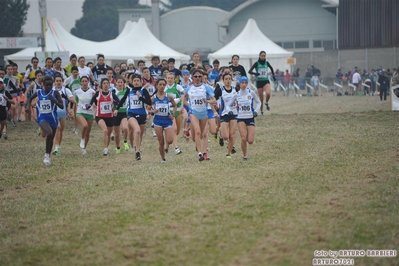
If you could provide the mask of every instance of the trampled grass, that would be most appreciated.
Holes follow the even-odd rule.
[[[249,147],[249,161],[243,163],[238,137],[235,145],[238,151],[231,160],[224,159],[226,151],[211,139],[210,146],[211,161],[197,162],[194,145],[179,138],[182,155],[167,154],[167,164],[161,164],[156,141],[148,131],[144,137],[142,161],[134,161],[134,153],[123,152],[103,159],[99,128],[94,124],[87,157],[80,156],[79,137],[71,133],[71,122],[66,127],[61,156],[53,157],[51,167],[43,167],[44,140],[35,135],[36,124],[23,121],[16,129],[9,129],[9,141],[0,140],[0,265],[311,265],[315,250],[372,249],[399,249],[399,219],[399,149],[398,145],[399,113],[389,112],[389,104],[374,97],[335,97],[327,95],[317,98],[284,98],[278,95],[271,100],[272,111],[256,119],[256,143]],[[356,265],[398,265],[399,258],[374,258],[362,257],[354,259]]]

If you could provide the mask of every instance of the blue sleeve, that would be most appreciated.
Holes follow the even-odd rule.
[[[205,85],[206,89],[207,99],[211,99],[210,98],[215,96],[214,92],[210,86],[209,85]]]

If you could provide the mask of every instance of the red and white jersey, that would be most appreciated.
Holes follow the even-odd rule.
[[[96,115],[97,117],[106,118],[112,118],[113,116],[113,100],[112,93],[110,90],[107,95],[103,95],[103,94],[104,93],[100,92],[98,97],[97,98],[97,106]]]

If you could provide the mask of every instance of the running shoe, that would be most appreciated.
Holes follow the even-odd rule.
[[[166,159],[162,159],[161,162],[162,163],[166,163]]]
[[[128,150],[131,152],[135,152],[135,151],[134,147],[132,147]]]
[[[218,142],[218,135],[216,132],[213,137],[214,141],[217,142]]]
[[[22,121],[19,117],[17,120],[18,122],[22,122]]]
[[[207,154],[208,153],[204,153],[203,156],[204,160],[210,160],[210,159]]]
[[[264,112],[262,110],[261,113],[262,117],[264,114]]]
[[[165,149],[165,153],[168,153],[168,149],[166,147]]]
[[[83,148],[81,151],[82,156],[83,155],[86,155],[87,154],[87,150]]]
[[[16,124],[14,120],[11,121],[11,122],[14,128],[15,126],[16,128]]]
[[[200,154],[199,152],[198,157],[199,161],[203,161],[204,159],[204,157],[201,152]]]
[[[155,137],[156,137],[156,134],[154,130],[152,130],[152,136]]]
[[[234,146],[233,147],[231,151],[232,154],[235,154],[236,152],[236,150]]]
[[[51,162],[49,154],[45,154],[45,156],[43,162],[46,166],[52,165],[51,164]]]
[[[226,154],[226,158],[229,159],[231,159],[232,158],[230,154]]]
[[[2,136],[4,140],[8,140],[8,137],[6,132],[2,134]]]
[[[136,152],[136,160],[141,160],[141,156],[140,152]]]
[[[130,148],[128,143],[126,142],[124,142],[124,147],[125,151],[128,151],[129,149]]]
[[[54,155],[60,155],[60,150],[61,150],[60,146],[56,145],[56,146],[53,152],[51,153]]]
[[[268,103],[265,103],[265,104],[267,111],[270,111],[270,107],[269,107]],[[263,115],[263,114],[262,113],[262,115]]]
[[[224,145],[224,141],[222,137],[220,135],[219,138],[219,145],[223,147]]]
[[[77,128],[73,128],[72,132],[75,134],[78,134]]]
[[[109,152],[108,148],[104,148],[103,155],[104,156],[109,156],[110,155]]]
[[[116,154],[120,154],[121,153],[121,149],[120,148],[116,148]]]
[[[177,155],[182,153],[182,152],[178,147],[176,148],[175,149],[175,154]]]
[[[248,159],[249,158],[245,157],[244,156],[243,161],[248,161]]]
[[[114,141],[114,133],[112,133],[111,136],[111,141]]]
[[[81,139],[80,144],[80,148],[83,149],[85,148],[85,139]]]

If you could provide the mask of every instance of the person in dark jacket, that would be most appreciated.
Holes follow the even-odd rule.
[[[385,71],[384,72],[383,70],[382,75],[380,75],[378,81],[380,84],[380,98],[381,102],[384,94],[384,100],[386,100],[387,96],[387,90],[389,89],[389,85],[390,81]]]

